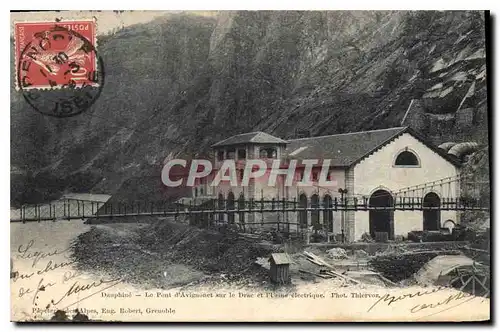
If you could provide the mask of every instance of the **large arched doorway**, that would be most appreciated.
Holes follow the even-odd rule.
[[[235,198],[233,192],[229,192],[226,205],[227,210],[234,210],[235,208]],[[228,212],[228,223],[233,224],[235,221],[235,216],[234,211],[232,212]]]
[[[441,205],[439,196],[435,192],[431,192],[424,196],[423,201],[423,208],[424,206],[423,215],[423,230],[439,230],[440,226],[440,215],[441,215],[439,207]],[[424,209],[426,208],[432,208],[430,209]]]
[[[298,212],[298,221],[301,228],[307,228],[307,223],[308,225],[307,218],[307,210],[305,210],[307,207],[307,197],[304,193],[299,196],[299,203],[298,205],[299,209],[305,209]]]
[[[393,222],[394,211],[391,209],[374,209],[369,211],[369,219],[370,235],[375,239],[375,233],[382,232],[388,233],[388,238],[393,240],[394,236],[394,220]],[[369,200],[369,207],[376,207],[380,208],[393,206],[393,197],[388,191],[384,190],[376,190],[371,196]]]
[[[311,208],[314,208],[311,212],[311,223],[314,229],[317,230],[320,228],[319,217],[320,217],[319,206],[319,197],[316,193],[311,196]]]
[[[323,214],[323,222],[326,227],[325,227],[329,232],[333,232],[333,211],[330,209],[334,206],[332,206],[332,199],[330,195],[326,194],[323,199],[323,205],[324,209]]]

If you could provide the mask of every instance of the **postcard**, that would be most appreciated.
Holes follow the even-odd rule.
[[[491,275],[490,244],[490,105],[488,80],[489,12],[474,11],[95,11],[11,12],[11,117],[10,278],[11,321],[21,322],[457,322],[490,320]]]

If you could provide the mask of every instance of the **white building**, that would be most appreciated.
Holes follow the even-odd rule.
[[[309,159],[330,160],[329,179],[334,179],[337,183],[326,188],[317,185],[319,170],[313,169],[312,178],[313,185],[308,187],[284,186],[284,178],[279,177],[275,186],[268,186],[266,181],[251,182],[248,187],[232,186],[223,182],[215,188],[210,188],[205,181],[198,190],[215,197],[226,200],[235,206],[241,201],[252,199],[284,199],[297,202],[298,206],[328,206],[337,199],[346,198],[350,200],[356,198],[360,205],[364,202],[370,206],[391,206],[395,199],[407,196],[409,200],[414,199],[426,206],[439,206],[443,199],[451,197],[459,197],[459,182],[442,182],[443,178],[453,178],[458,176],[460,163],[457,159],[431,144],[423,137],[407,127],[385,129],[289,140],[284,140],[262,132],[247,133],[231,137],[213,145],[216,158],[216,165],[227,159],[234,159],[243,164],[246,159],[261,158],[270,161],[278,159],[288,162],[293,159],[302,160]],[[364,233],[386,232],[390,240],[399,235],[406,236],[410,230],[433,230],[459,222],[458,212],[437,210],[393,211],[386,210],[356,211],[311,211],[287,214],[288,220],[298,221],[299,226],[304,228],[310,225],[326,230],[334,234],[344,233],[348,241],[358,241]],[[243,223],[253,220],[253,215],[236,214],[229,217],[229,222]],[[297,169],[296,174],[297,181],[303,177],[303,169]],[[436,185],[418,186],[435,181]]]

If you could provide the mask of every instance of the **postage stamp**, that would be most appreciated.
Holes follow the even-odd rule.
[[[25,99],[34,109],[46,115],[60,117],[66,117],[76,115],[89,108],[98,96],[102,87],[104,71],[96,53],[96,22],[92,20],[83,20],[79,21],[49,22],[14,22],[16,77],[16,88],[22,91]]]
[[[80,85],[96,84],[94,76],[97,70],[96,56],[94,49],[96,42],[96,34],[95,23],[92,19],[88,21],[54,22],[15,22],[16,61],[19,65],[18,70],[20,75],[18,83],[23,89],[55,87],[73,84]]]

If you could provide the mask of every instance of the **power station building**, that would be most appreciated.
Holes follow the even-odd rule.
[[[327,177],[333,184],[326,187],[319,185],[320,168],[313,168],[310,174],[311,186],[285,185],[285,177],[278,175],[276,185],[270,186],[266,180],[267,173],[261,180],[250,181],[249,186],[232,185],[227,181],[220,182],[217,186],[209,186],[209,179],[202,180],[193,190],[193,196],[206,196],[218,199],[233,208],[248,200],[283,200],[296,202],[298,207],[331,206],[333,201],[340,200],[363,202],[374,207],[391,207],[396,199],[406,198],[428,207],[439,207],[447,197],[459,197],[460,186],[458,181],[443,181],[459,177],[459,159],[435,146],[409,127],[397,127],[386,129],[286,140],[261,132],[246,133],[230,137],[213,145],[215,159],[213,164],[220,167],[224,160],[233,159],[241,166],[249,159],[263,159],[269,164],[276,160],[288,165],[291,160],[303,161],[313,159],[330,161]],[[360,240],[363,234],[387,233],[388,240],[400,235],[405,236],[411,230],[436,230],[443,227],[452,227],[459,222],[458,212],[438,209],[420,210],[397,210],[385,209],[364,211],[354,210],[346,211],[312,210],[288,213],[282,223],[290,222],[297,227],[321,229],[334,235],[342,234],[350,242]],[[223,216],[230,223],[246,223],[255,224],[255,217],[251,214],[235,214]],[[304,178],[304,168],[297,167],[294,177],[298,182]]]

